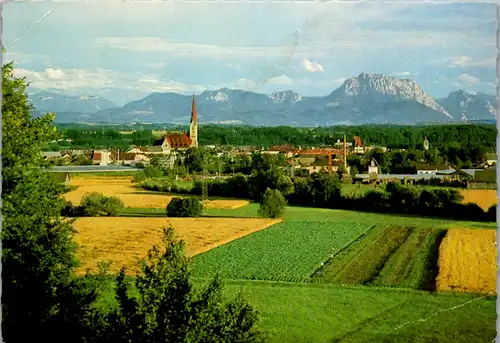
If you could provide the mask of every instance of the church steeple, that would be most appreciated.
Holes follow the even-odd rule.
[[[196,122],[197,122],[196,102],[195,96],[193,93],[192,104],[191,119],[191,123]]]
[[[196,104],[196,100],[194,95],[193,93],[192,106],[191,116],[190,127],[190,131],[189,136],[191,140],[191,146],[197,148],[198,146],[198,124],[197,119]]]

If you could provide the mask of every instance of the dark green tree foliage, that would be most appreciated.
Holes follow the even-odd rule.
[[[205,149],[201,148],[191,148],[186,151],[184,165],[188,168],[190,172],[199,172],[204,170],[205,164],[208,159],[208,154]]]
[[[248,179],[249,191],[251,199],[260,200],[263,194],[267,188],[274,189],[278,189],[285,197],[294,192],[293,184],[289,177],[284,174],[283,170],[279,169],[276,167],[271,167],[267,170],[261,169],[254,169]]]
[[[2,236],[2,334],[5,342],[32,342],[34,336],[40,341],[63,342],[81,342],[83,337],[89,335],[87,318],[93,313],[90,306],[96,295],[82,286],[82,280],[74,280],[71,276],[76,265],[75,246],[72,240],[73,229],[70,222],[62,222],[60,214],[65,205],[62,195],[68,190],[64,184],[57,181],[53,175],[42,170],[41,145],[53,139],[56,129],[50,126],[54,116],[49,114],[41,118],[32,119],[26,93],[26,82],[22,79],[18,79],[13,76],[13,63],[2,66],[2,213],[3,217]]]
[[[116,295],[119,307],[108,314],[106,322],[106,329],[99,339],[103,342],[156,342],[223,343],[242,342],[255,343],[263,341],[257,326],[257,312],[239,295],[231,302],[225,302],[222,295],[221,280],[217,277],[201,291],[196,291],[191,283],[187,260],[184,254],[184,242],[175,240],[173,228],[167,228],[164,235],[165,251],[161,252],[155,246],[149,253],[148,260],[142,262],[142,273],[138,274],[135,283],[138,297],[130,295],[130,287],[126,282],[124,269],[119,273]]]
[[[281,216],[285,207],[287,203],[286,199],[283,196],[280,191],[276,189],[274,190],[267,188],[262,197],[260,202],[260,206],[258,211],[260,216],[265,217],[272,218],[276,218]]]
[[[105,216],[116,216],[125,208],[124,204],[120,198],[113,196],[106,196],[101,193],[95,192],[83,195],[78,211],[80,215],[92,217]]]
[[[175,198],[171,199],[171,200],[167,206],[167,215],[170,217],[197,217],[201,216],[203,209],[203,205],[197,198],[193,197],[187,197],[185,198]]]

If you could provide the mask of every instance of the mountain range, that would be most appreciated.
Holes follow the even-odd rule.
[[[326,96],[303,96],[291,90],[264,94],[248,91],[224,88],[212,91],[205,91],[196,96],[198,119],[201,124],[209,123],[274,126],[278,125],[309,126],[356,125],[369,124],[392,124],[447,123],[496,120],[497,97],[483,93],[471,94],[461,90],[452,92],[444,99],[435,99],[425,92],[413,80],[396,78],[381,74],[362,74],[345,80],[343,84]],[[120,107],[99,96],[66,96],[45,92],[28,95],[36,109],[35,116],[51,111],[56,113],[56,122],[121,123],[161,123],[184,124],[189,123],[192,96],[175,93],[152,93],[141,99],[130,102]]]

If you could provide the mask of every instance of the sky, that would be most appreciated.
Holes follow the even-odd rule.
[[[243,89],[263,93],[285,90],[292,90],[306,96],[321,96],[329,94],[346,80],[363,72],[376,73],[415,80],[421,88],[435,98],[445,97],[452,91],[459,90],[496,94],[497,19],[495,3],[372,2],[270,1],[251,2],[221,1],[109,1],[75,2],[62,1],[8,2],[3,9],[3,44],[7,52],[3,57],[3,62],[15,61],[16,75],[28,78],[33,92],[43,90],[72,95],[100,95],[120,105],[143,97],[152,92],[173,92],[190,94],[223,88]]]

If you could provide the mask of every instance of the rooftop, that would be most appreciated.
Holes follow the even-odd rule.
[[[49,172],[59,173],[60,172],[69,172],[73,173],[88,172],[118,172],[135,171],[139,171],[142,169],[125,166],[116,165],[116,166],[110,165],[112,166],[98,166],[100,165],[93,166],[87,165],[85,166],[54,166],[49,168]]]

